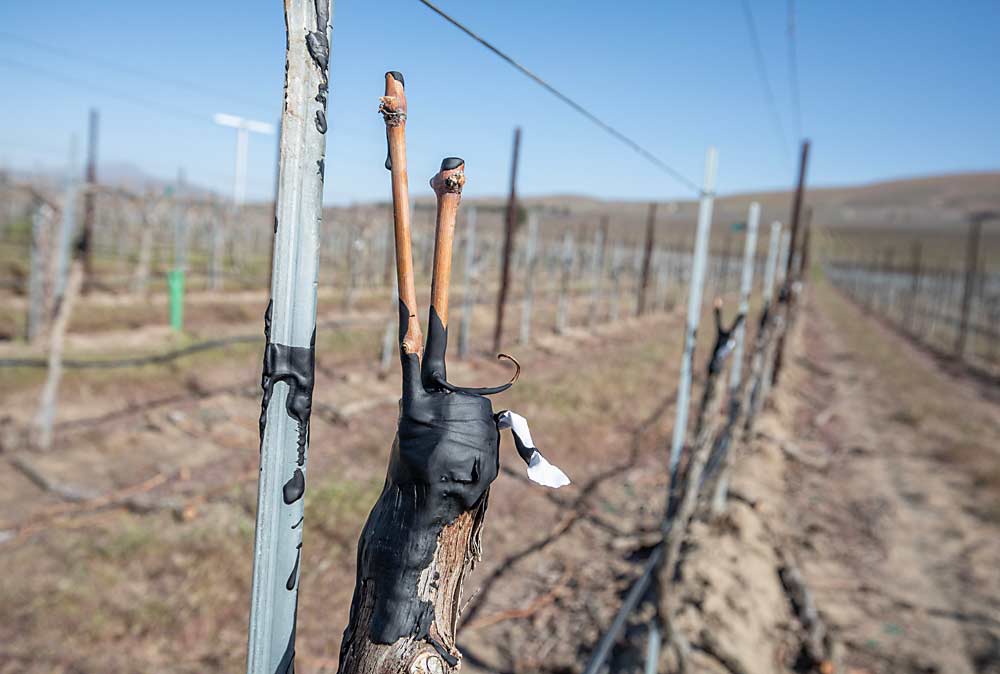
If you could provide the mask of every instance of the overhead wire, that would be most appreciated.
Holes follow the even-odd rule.
[[[800,140],[803,136],[802,129],[802,119],[799,84],[799,72],[797,55],[795,11],[794,0],[788,0],[788,14],[787,35],[789,75],[793,111],[797,136]]]
[[[160,103],[130,94],[126,94],[109,87],[65,74],[54,70],[12,59],[0,57],[0,66],[18,69],[34,73],[58,82],[84,88],[91,92],[98,91],[107,96],[113,98],[166,115],[184,119],[192,119],[211,125],[211,118],[207,115],[192,111],[173,105]]]
[[[417,0],[510,65],[610,135],[629,147],[641,156],[680,183],[699,194],[703,192],[699,185],[650,151],[605,121],[522,64],[428,0]]]
[[[792,157],[786,133],[770,81],[759,36],[749,0],[742,0],[742,7],[750,38],[756,66],[763,91],[765,102],[769,110],[773,126],[784,156],[790,161]]]
[[[0,41],[14,42],[35,49],[47,55],[54,55],[77,63],[84,62],[109,71],[116,72],[149,81],[153,81],[190,92],[216,99],[223,97],[228,101],[251,107],[262,113],[267,107],[259,101],[232,92],[222,91],[186,80],[134,67],[117,61],[79,52],[24,36],[0,30]],[[269,116],[274,117],[273,111]]]

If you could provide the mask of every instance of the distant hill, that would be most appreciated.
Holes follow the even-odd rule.
[[[806,203],[813,208],[814,221],[822,226],[883,229],[908,228],[950,228],[963,225],[969,212],[980,210],[1000,210],[1000,171],[905,178],[853,186],[806,187]],[[648,201],[607,201],[580,195],[552,195],[522,199],[523,205],[537,207],[560,216],[597,221],[602,214],[611,214],[615,222],[626,221],[632,226],[640,225],[646,217]],[[715,223],[744,221],[748,204],[754,200],[761,204],[763,217],[766,222],[776,219],[787,222],[793,193],[789,190],[720,195],[715,204]],[[658,221],[691,223],[696,216],[698,204],[694,199],[659,205]],[[466,205],[475,204],[493,210],[502,210],[505,201],[501,198],[465,199]],[[430,207],[432,202],[426,200],[421,206]]]
[[[877,230],[926,229],[953,231],[965,226],[968,212],[983,210],[1000,211],[1000,171],[905,178],[853,186],[807,187],[806,202],[813,210],[813,222],[822,227]],[[604,200],[588,196],[563,194],[521,198],[521,208],[536,208],[542,211],[541,233],[546,239],[570,228],[582,237],[590,237],[604,215],[609,218],[611,240],[624,243],[642,240],[648,209],[647,201]],[[750,201],[761,203],[764,224],[776,219],[788,222],[792,191],[770,191],[721,195],[715,202],[713,237],[717,242],[734,223],[744,222]],[[662,241],[690,241],[697,212],[698,201],[692,199],[658,204],[657,220]],[[379,202],[327,208],[326,225],[333,227],[352,222],[375,228],[391,220],[389,203]],[[136,192],[163,190],[169,183],[149,176],[133,165],[103,164],[100,170],[101,182]],[[505,197],[465,198],[465,207],[478,206],[480,226],[487,231],[501,227],[505,206]],[[49,175],[11,174],[14,183],[31,183],[58,199],[60,181]],[[271,203],[247,204],[243,218],[247,227],[269,227]],[[433,228],[433,198],[423,197],[415,200],[414,229]],[[210,195],[210,191],[190,184],[188,193],[198,198]],[[1000,228],[999,222],[989,228]]]

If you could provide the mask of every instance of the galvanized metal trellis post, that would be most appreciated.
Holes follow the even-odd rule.
[[[665,311],[667,307],[667,290],[669,279],[669,269],[667,256],[664,251],[657,251],[656,256],[657,262],[655,263],[656,269],[656,288],[654,302],[654,308],[661,312]]]
[[[768,349],[772,342],[775,323],[774,306],[774,289],[779,260],[779,249],[783,240],[782,225],[779,221],[773,221],[771,225],[767,258],[765,264],[762,291],[762,319],[759,323],[754,352],[751,364],[750,375],[752,379],[744,395],[743,404],[745,408],[745,416],[743,441],[747,442],[751,436],[769,377],[769,367],[771,362]]]
[[[604,251],[608,225],[608,216],[602,216],[600,225],[595,232],[595,237],[592,254],[590,275],[591,279],[591,304],[588,316],[588,327],[592,327],[596,324],[603,282]]]
[[[385,329],[383,335],[383,340],[379,368],[379,376],[383,377],[387,376],[398,347],[396,343],[397,337],[397,332],[396,323],[398,322],[399,302],[398,286],[392,283],[391,303]]]
[[[568,230],[564,233],[561,251],[561,272],[559,282],[555,330],[556,334],[564,334],[568,325],[569,297],[573,266],[575,259],[575,244],[572,232]]]
[[[685,337],[677,395],[676,416],[673,432],[669,460],[669,472],[672,477],[676,471],[686,435],[691,388],[692,366],[698,326],[700,321],[702,298],[714,200],[717,165],[717,150],[711,146],[706,154],[703,186],[699,206],[688,301]]]
[[[534,298],[535,274],[537,267],[537,242],[539,225],[537,212],[533,210],[528,215],[528,234],[525,253],[526,274],[524,295],[522,303],[522,309],[520,329],[520,343],[525,344],[530,341]]]
[[[70,251],[73,235],[76,225],[75,220],[76,210],[75,206],[78,187],[77,162],[77,151],[76,136],[71,141],[65,188],[56,253],[57,257],[56,262],[53,296],[54,301],[57,305],[64,295],[69,265]]]
[[[760,206],[757,202],[753,202],[749,205],[741,278],[738,314],[746,316],[749,310],[749,297],[751,292],[760,212]],[[737,391],[741,383],[744,348],[744,341],[746,320],[737,327],[733,357],[733,365],[730,371],[729,387],[731,392]]]
[[[223,230],[225,214],[225,209],[213,201],[210,211],[211,227],[211,248],[209,288],[216,291],[222,289],[222,274],[224,243],[224,234]]]
[[[769,396],[771,387],[775,384],[774,371],[776,360],[776,353],[780,346],[780,342],[783,332],[788,329],[788,314],[777,313],[773,318],[774,322],[773,329],[775,333],[769,337],[769,348],[771,352],[766,360],[760,388],[758,406],[762,406]],[[787,279],[788,261],[791,255],[790,243],[791,239],[791,231],[785,230],[782,234],[779,246],[778,264],[775,275],[775,284],[779,287],[783,287]],[[772,302],[772,310],[777,310],[776,305]]]
[[[744,360],[744,347],[747,321],[743,320],[738,325],[734,336],[735,344],[730,368],[729,387],[729,401],[730,407],[729,430],[730,436],[728,450],[723,458],[723,462],[712,497],[711,508],[715,514],[723,511],[728,491],[729,473],[728,467],[732,459],[732,442],[731,435],[735,430],[736,421],[739,416],[741,402],[740,393]],[[748,212],[741,279],[738,314],[746,317],[749,311],[749,300],[752,287],[756,253],[760,206],[757,202],[751,202]]]
[[[621,300],[621,276],[623,272],[623,264],[622,260],[624,252],[621,244],[614,245],[611,262],[612,288],[612,297],[609,305],[608,320],[613,323],[617,324],[620,316]]]
[[[32,214],[32,225],[30,246],[29,269],[28,298],[26,329],[26,339],[30,342],[36,339],[42,331],[44,322],[43,309],[45,256],[48,222],[52,214],[52,209],[44,202],[40,200]]]
[[[287,30],[285,95],[282,122],[271,297],[265,320],[266,343],[262,378],[261,453],[247,665],[248,674],[291,674],[294,670],[294,641],[303,522],[303,499],[313,379],[319,240],[322,212],[327,98],[332,0],[285,0],[285,15]]]
[[[460,359],[466,357],[469,349],[469,345],[472,315],[475,303],[478,277],[478,269],[476,269],[476,235],[477,213],[475,206],[468,208],[466,219],[465,230],[464,272],[464,289],[462,300],[459,331],[458,355]]]
[[[787,264],[790,254],[791,232],[788,230],[783,230],[779,245],[779,251],[778,266],[775,275],[775,285],[780,286],[785,283],[786,277]]]

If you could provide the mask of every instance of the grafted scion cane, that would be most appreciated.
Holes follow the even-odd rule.
[[[402,369],[402,399],[384,487],[368,518],[358,544],[357,578],[348,625],[343,636],[340,657],[341,674],[439,674],[457,671],[461,656],[455,642],[465,573],[481,558],[481,535],[491,484],[499,472],[499,429],[511,427],[519,454],[526,461],[530,478],[551,487],[569,483],[564,474],[540,457],[523,418],[507,410],[495,415],[487,395],[505,391],[516,381],[519,365],[509,383],[489,388],[464,388],[447,381],[446,360],[451,257],[457,213],[465,180],[463,159],[447,157],[430,183],[438,199],[431,295],[426,345],[422,341],[416,306],[411,252],[405,141],[406,105],[403,75],[390,71],[380,109],[386,124],[389,151],[386,167],[391,171],[399,295],[399,351]]]

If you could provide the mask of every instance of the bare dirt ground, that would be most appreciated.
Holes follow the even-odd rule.
[[[799,568],[841,652],[844,667],[860,672],[999,672],[1000,661],[1000,414],[975,383],[956,377],[820,285],[805,300],[781,383],[750,447],[740,453],[728,515],[723,520],[695,523],[675,590],[683,597],[680,627],[692,642],[695,672],[792,672],[802,636],[777,572],[790,564]],[[64,388],[56,448],[38,456],[17,445],[17,420],[29,418],[39,378],[11,377],[2,399],[6,421],[0,481],[0,672],[238,672],[243,668],[256,486],[259,347],[241,346],[135,372],[70,372]],[[542,449],[574,479],[574,486],[552,493],[527,483],[508,437],[501,452],[504,471],[494,486],[484,539],[485,559],[468,580],[460,642],[469,672],[577,672],[647,554],[664,504],[666,451],[680,349],[681,315],[676,312],[558,337],[545,335],[515,351],[525,368],[520,383],[494,403],[525,414]],[[334,671],[353,584],[355,543],[362,524],[379,491],[394,424],[399,375],[378,379],[373,364],[382,322],[321,333],[308,481],[296,668],[305,674]],[[456,382],[476,384],[504,378],[504,367],[479,357],[451,367]],[[485,344],[489,321],[483,308],[476,343]],[[48,480],[48,490],[32,479],[24,464]]]
[[[808,313],[803,328],[797,405],[790,405],[798,442],[826,447],[828,464],[814,471],[798,463],[786,476],[789,511],[804,571],[819,604],[839,630],[851,662],[870,671],[925,672],[1000,672],[1000,407],[981,396],[977,383],[949,376],[930,359],[838,297],[824,292]]]
[[[725,521],[696,524],[683,567],[681,589],[686,604],[681,626],[691,636],[698,672],[783,672],[798,659],[802,633],[789,608],[778,571],[789,566],[799,569],[836,644],[842,672],[1000,673],[1000,486],[996,468],[1000,453],[1000,420],[996,403],[982,397],[976,383],[953,376],[827,288],[820,288],[806,304],[791,348],[795,351],[757,436],[738,466],[734,487],[742,499],[732,501]]]

